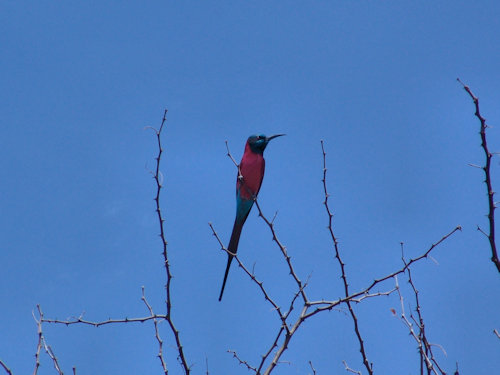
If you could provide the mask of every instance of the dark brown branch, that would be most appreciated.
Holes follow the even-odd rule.
[[[284,331],[285,330],[283,326],[281,326],[275,338],[275,339],[267,352],[262,356],[261,363],[260,362],[259,367],[257,370],[257,374],[260,374],[263,367],[267,359],[275,348],[278,346],[278,343]]]
[[[339,264],[341,272],[341,277],[343,281],[345,297],[349,297],[349,287],[345,270],[345,265],[341,258],[337,239],[333,231],[332,221],[333,219],[333,214],[330,209],[328,201],[329,197],[326,181],[327,170],[326,165],[326,154],[323,141],[321,141],[321,146],[323,158],[323,180],[322,178],[325,199],[324,203],[328,216],[328,228],[335,250],[335,257]],[[354,325],[354,330],[360,346],[360,351],[363,363],[369,374],[373,375],[373,364],[369,362],[367,357],[363,339],[359,329],[358,320],[351,303],[351,299],[345,300]]]
[[[498,338],[500,339],[500,332],[496,329],[494,329],[493,332],[497,337]]]
[[[313,366],[312,361],[308,361],[309,364],[312,371],[312,375],[316,375],[316,371],[314,367]]]
[[[251,272],[241,261],[236,254],[232,254],[226,249],[212,224],[213,223],[208,223],[212,231],[213,236],[216,238],[221,248],[221,250],[229,254],[233,255],[233,259],[237,261],[239,267],[242,268],[245,273],[250,277],[252,281],[256,283],[263,294],[266,301],[267,301],[272,305],[273,309],[279,314],[280,320],[284,321],[284,316],[281,312],[280,308],[275,301],[271,298],[269,294],[263,285],[263,282],[258,280],[254,273]]]
[[[172,276],[167,249],[168,242],[166,241],[164,224],[165,222],[160,206],[160,196],[163,182],[161,178],[160,165],[163,150],[161,142],[161,133],[166,122],[167,109],[164,113],[160,128],[158,130],[154,130],[157,138],[158,152],[156,159],[156,169],[154,175],[154,179],[156,183],[157,190],[155,199],[156,206],[156,210],[160,228],[160,237],[162,242],[163,250],[164,265],[166,272],[166,278],[167,278],[165,287],[166,291],[166,299],[165,301],[167,310],[166,315],[166,319],[175,339],[179,359],[182,367],[186,375],[190,375],[190,369],[187,363],[180,337],[180,333],[173,323],[172,316],[171,286]]]
[[[262,211],[257,199],[255,199],[255,203],[258,210],[260,216],[268,226],[272,234],[274,240],[278,246],[288,266],[290,274],[296,283],[299,291],[305,304],[307,304],[308,300],[304,290],[305,286],[298,277],[295,271],[291,261],[291,257],[289,256],[285,246],[280,242],[275,231],[273,219],[273,221],[269,221],[265,216]]]
[[[237,359],[240,365],[242,365],[246,366],[247,369],[252,371],[256,373],[257,371],[257,369],[249,364],[247,361],[240,359],[236,352],[236,351],[231,350],[227,350],[227,352],[232,354],[233,356],[233,358]]]
[[[486,235],[489,241],[492,254],[491,260],[495,265],[499,273],[500,271],[500,262],[497,251],[495,237],[495,212],[494,193],[491,180],[490,171],[492,155],[488,148],[486,134],[486,129],[488,126],[486,123],[486,119],[481,115],[479,105],[479,100],[472,92],[469,87],[462,82],[459,78],[457,80],[473,100],[475,107],[475,116],[480,120],[480,129],[481,145],[484,152],[486,161],[484,167],[482,167],[485,177],[485,183],[487,190],[489,212],[488,210],[489,231],[488,235],[478,227],[479,230]]]
[[[424,375],[424,364],[428,375],[433,373],[437,375],[439,370],[440,375],[446,375],[446,373],[441,367],[435,357],[431,346],[439,346],[446,355],[443,348],[436,344],[432,344],[428,341],[425,330],[425,326],[419,298],[419,292],[417,289],[413,280],[410,267],[407,269],[408,281],[414,294],[415,298],[417,317],[414,317],[410,311],[410,318],[413,322],[413,325],[411,322],[406,316],[404,308],[403,297],[399,288],[397,276],[395,276],[396,288],[399,295],[401,307],[401,319],[408,328],[412,337],[417,341],[420,358],[420,374]],[[404,245],[401,243],[402,260],[403,264],[407,264],[404,254]],[[415,324],[418,328],[418,332],[417,334],[413,328],[414,324]]]
[[[167,315],[155,314],[155,315],[138,318],[109,319],[104,321],[92,321],[86,320],[80,317],[70,320],[64,320],[45,318],[44,317],[42,321],[45,323],[61,324],[69,326],[70,325],[79,324],[90,325],[96,327],[109,324],[128,323],[135,323],[139,322],[142,323],[150,320],[159,319],[165,319],[166,321]]]
[[[4,369],[8,375],[12,375],[12,372],[11,371],[7,366],[2,360],[0,360],[0,364]]]
[[[425,326],[422,315],[419,300],[419,293],[414,284],[411,275],[411,269],[408,269],[408,280],[413,290],[415,296],[416,306],[415,311],[417,312],[418,318],[417,326],[419,327],[418,340],[419,344],[420,366],[420,374],[423,375],[424,369],[424,363],[427,365],[428,374],[429,375],[432,367],[429,367],[424,359],[428,357],[428,346],[426,345]],[[402,255],[401,257],[402,261],[406,266],[406,261],[404,255],[404,244],[405,243],[401,242],[401,250]],[[396,281],[397,284],[397,277],[395,277]],[[402,313],[404,317],[404,310]],[[413,317],[410,312],[410,316]],[[400,298],[402,298],[401,295],[400,293]],[[421,344],[423,341],[424,345]]]
[[[304,318],[307,311],[307,305],[304,306],[299,317],[292,327],[286,330],[284,340],[283,342],[275,354],[272,361],[266,370],[265,369],[264,375],[269,375],[277,365],[279,360],[281,356],[288,347],[289,342],[302,323],[304,322],[305,318]]]

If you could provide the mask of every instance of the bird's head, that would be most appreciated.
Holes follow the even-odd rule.
[[[254,153],[263,154],[264,151],[269,141],[277,137],[279,137],[284,135],[286,134],[279,134],[271,136],[268,137],[262,134],[258,135],[253,135],[248,138],[247,142],[250,148]]]

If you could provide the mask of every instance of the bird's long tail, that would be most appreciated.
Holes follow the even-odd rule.
[[[223,294],[228,275],[229,269],[234,256],[229,253],[235,254],[237,253],[238,245],[243,225],[245,220],[241,221],[236,218],[228,247],[228,258],[227,264],[224,277],[222,286],[219,298],[219,301],[221,301]]]

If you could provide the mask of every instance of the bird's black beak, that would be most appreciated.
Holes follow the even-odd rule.
[[[273,139],[278,137],[286,135],[287,134],[277,134],[275,135],[274,135],[267,137],[267,140],[268,142]]]

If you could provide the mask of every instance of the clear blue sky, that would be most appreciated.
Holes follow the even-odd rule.
[[[480,97],[482,112],[493,127],[488,131],[492,152],[499,149],[500,95],[500,5],[495,1],[281,1],[32,2],[3,1],[0,7],[0,166],[2,173],[0,244],[0,358],[18,375],[32,372],[37,336],[31,312],[39,302],[47,317],[67,318],[82,314],[92,320],[148,315],[140,299],[143,284],[155,310],[162,313],[165,281],[154,208],[154,185],[150,173],[157,153],[154,134],[143,127],[159,125],[164,107],[169,109],[162,171],[165,177],[164,208],[173,274],[174,317],[195,375],[204,373],[207,357],[210,374],[248,374],[225,350],[233,349],[254,365],[273,338],[279,323],[255,285],[235,266],[231,271],[222,303],[217,300],[226,260],[206,223],[210,221],[227,244],[234,218],[235,168],[226,156],[225,139],[239,160],[246,138],[253,133],[288,133],[270,144],[266,151],[267,169],[259,200],[269,217],[279,210],[275,226],[302,279],[310,275],[309,296],[330,299],[343,295],[338,267],[333,258],[323,205],[321,138],[328,153],[328,180],[337,233],[353,290],[401,266],[399,243],[404,241],[408,257],[419,254],[459,224],[464,228],[434,252],[433,258],[416,265],[413,276],[420,292],[429,340],[445,347],[448,356],[437,356],[450,374],[458,361],[462,374],[492,374],[500,368],[500,342],[491,331],[500,328],[500,278],[491,262],[487,241],[475,228],[486,225],[487,204],[481,171],[467,165],[483,163],[473,103],[455,79],[459,76]],[[99,327],[44,326],[45,336],[68,374],[75,365],[79,374],[161,374],[152,324]],[[309,320],[294,339],[275,374],[308,374],[310,359],[319,374],[344,374],[342,359],[360,371],[362,367],[350,319],[343,312],[333,311]],[[416,346],[402,323],[389,312],[400,307],[397,295],[366,302],[356,307],[369,358],[378,374],[418,374]],[[295,291],[266,225],[252,211],[244,229],[239,248],[242,260],[250,266],[282,305]],[[166,324],[162,331],[170,370],[181,374]],[[54,373],[48,356],[43,356],[39,374]],[[497,158],[493,163],[494,183],[500,191],[499,167]],[[401,278],[407,302],[412,296]]]

